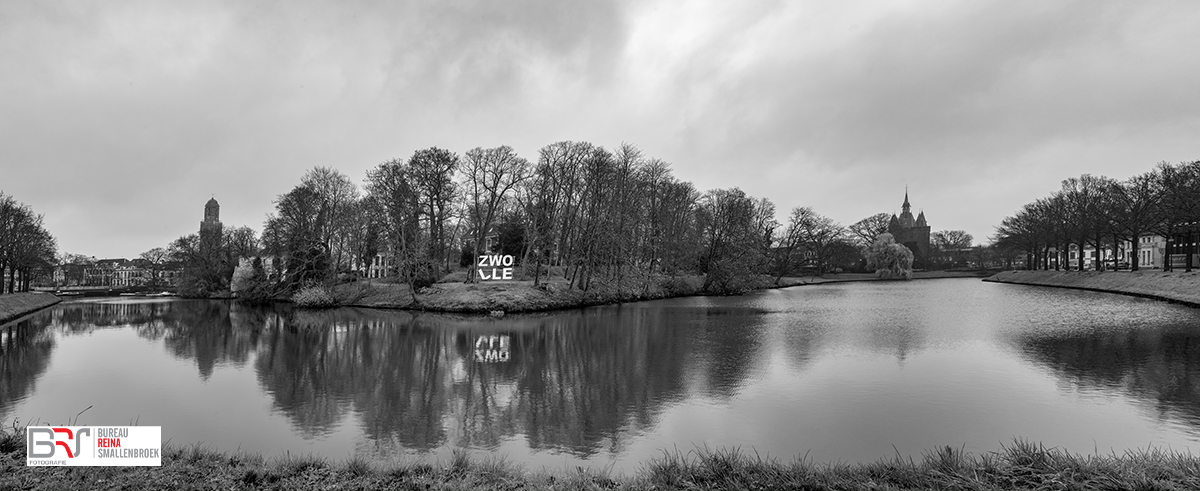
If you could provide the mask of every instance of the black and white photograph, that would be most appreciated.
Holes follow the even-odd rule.
[[[432,0],[232,0],[190,1],[0,0],[0,489],[915,490],[1200,490],[1200,34],[1200,3],[1192,1]]]

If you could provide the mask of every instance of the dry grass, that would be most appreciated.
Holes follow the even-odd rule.
[[[58,303],[62,300],[53,294],[29,292],[27,293],[4,294],[0,295],[0,325],[32,312]]]
[[[14,424],[0,432],[0,489],[350,489],[617,490],[656,489],[661,490],[774,489],[905,490],[914,489],[959,490],[1044,489],[1083,490],[1106,489],[1157,490],[1200,489],[1200,457],[1156,448],[1105,455],[1077,455],[1019,439],[995,452],[972,456],[960,448],[944,447],[925,452],[920,460],[899,457],[868,464],[821,464],[798,458],[786,462],[737,449],[701,447],[687,452],[674,450],[648,462],[634,475],[612,476],[609,472],[581,468],[532,472],[499,457],[477,457],[464,450],[455,450],[447,461],[408,460],[381,466],[357,456],[337,465],[313,455],[286,455],[268,459],[256,454],[224,454],[201,445],[166,446],[161,468],[49,468],[24,466],[23,429]]]
[[[1079,289],[1117,293],[1166,300],[1200,307],[1200,272],[1195,271],[1187,273],[1181,271],[1165,272],[1158,270],[1143,270],[1138,272],[1124,271],[1094,272],[1064,271],[1006,271],[987,278],[986,281]]]

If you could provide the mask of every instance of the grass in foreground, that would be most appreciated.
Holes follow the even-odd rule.
[[[974,456],[950,447],[928,452],[919,460],[898,458],[869,464],[816,464],[802,459],[785,462],[731,449],[674,451],[651,461],[631,477],[583,469],[531,472],[504,460],[492,458],[477,459],[460,450],[447,462],[400,462],[384,467],[356,457],[337,464],[314,456],[286,456],[267,459],[255,454],[217,452],[197,445],[165,448],[162,468],[25,468],[24,432],[13,428],[0,436],[0,489],[380,489],[589,490],[610,489],[703,490],[707,489],[878,490],[935,489],[972,490],[1021,489],[1183,490],[1200,488],[1200,458],[1189,454],[1153,449],[1108,455],[1080,456],[1020,440],[995,452]]]

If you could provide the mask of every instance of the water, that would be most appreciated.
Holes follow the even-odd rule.
[[[1018,437],[1085,454],[1158,446],[1200,453],[1200,310],[1110,294],[984,283],[972,278],[902,282],[829,284],[763,292],[741,297],[686,298],[500,319],[357,309],[311,312],[282,307],[255,308],[215,301],[143,301],[123,299],[68,302],[0,330],[0,421],[59,423],[160,425],[170,442],[276,455],[312,453],[339,460],[358,455],[382,461],[416,458],[445,460],[456,447],[501,456],[534,468],[593,467],[632,471],[664,450],[733,447],[788,459],[801,455],[818,462],[865,462],[951,445],[974,453],[994,451]]]

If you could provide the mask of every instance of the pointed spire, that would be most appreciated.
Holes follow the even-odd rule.
[[[904,212],[909,212],[911,207],[910,202],[909,204],[908,190],[906,185],[905,197],[904,200],[902,207]]]

